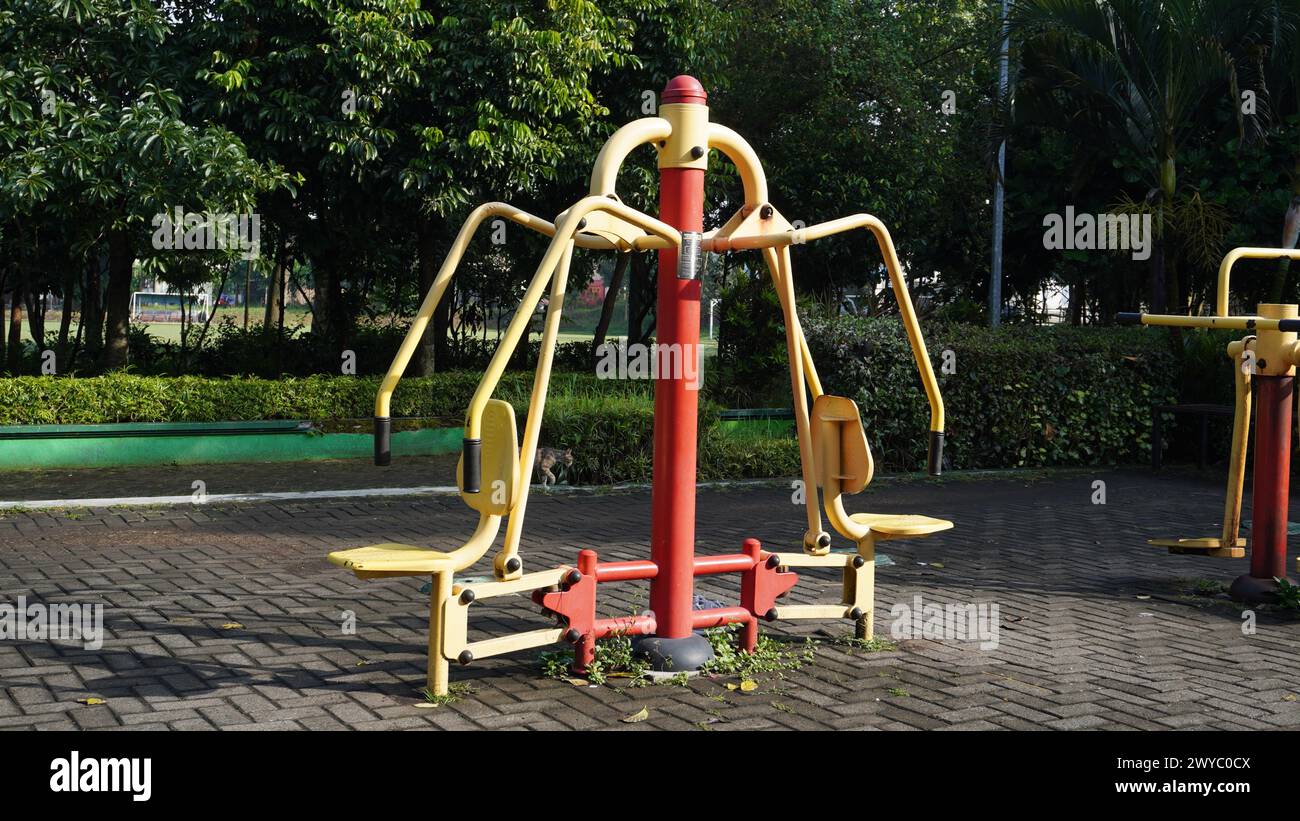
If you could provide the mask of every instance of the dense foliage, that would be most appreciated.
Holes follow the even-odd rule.
[[[1199,401],[1222,401],[1224,386],[1230,391],[1231,376],[1220,338],[1202,340],[1202,334],[1182,334],[1177,342],[1161,330],[1144,329],[1009,326],[996,330],[932,321],[924,328],[931,361],[938,375],[946,407],[948,454],[955,467],[980,468],[1136,462],[1149,456],[1150,415],[1153,405],[1174,402],[1187,390]],[[858,403],[874,454],[887,469],[918,469],[924,466],[929,410],[902,327],[896,318],[867,318],[833,313],[813,304],[804,304],[800,316],[825,391],[851,397]],[[774,308],[723,327],[719,357],[732,356],[709,375],[711,392],[729,406],[789,406],[790,387],[779,315]]]
[[[370,419],[380,378],[316,376],[270,380],[257,378],[212,379],[199,377],[159,378],[116,373],[100,377],[82,378],[17,377],[0,381],[0,424],[84,424],[122,422],[179,421],[209,422],[266,419]],[[459,425],[481,376],[478,372],[462,371],[403,379],[393,397],[393,416],[433,418]],[[551,381],[555,400],[637,393],[648,396],[649,383],[601,381],[586,375],[556,374]],[[515,405],[522,415],[532,389],[532,375],[507,372],[495,395]]]
[[[208,0],[180,5],[140,0],[18,0],[0,11],[0,294],[11,307],[6,370],[23,371],[19,331],[26,310],[32,338],[43,342],[46,293],[76,305],[81,319],[72,338],[60,327],[60,368],[113,369],[127,363],[131,291],[157,278],[181,294],[206,284],[214,297],[243,291],[266,297],[264,345],[274,347],[285,294],[309,292],[317,343],[335,353],[348,347],[358,318],[411,313],[471,202],[512,198],[550,216],[566,205],[538,199],[564,169],[573,192],[581,186],[575,158],[588,158],[641,95],[681,69],[710,78],[729,30],[721,11],[703,0],[556,0],[534,4],[401,0],[323,0],[319,2]],[[257,213],[263,222],[260,254],[249,267],[233,253],[160,253],[152,244],[152,217],[175,207],[194,213]],[[534,246],[519,241],[473,266],[436,320],[435,346],[478,320],[475,305],[510,304]]]
[[[364,419],[371,416],[378,378],[315,376],[266,380],[253,378],[209,379],[196,377],[162,378],[114,374],[89,378],[20,377],[0,380],[0,425],[61,424],[166,421],[204,422],[267,419],[311,419],[322,423],[326,430],[340,430],[339,419]],[[606,382],[587,375],[555,374],[544,416],[541,442],[574,449],[575,463],[566,480],[577,483],[649,482],[652,468],[653,408],[649,382]],[[728,438],[718,426],[718,406],[705,401],[701,409],[699,468],[700,480],[710,480],[797,475],[798,449],[794,439]],[[394,417],[418,417],[423,425],[458,426],[480,378],[477,372],[451,372],[403,380],[393,400]],[[503,378],[496,396],[512,403],[522,424],[532,389],[531,376],[510,373]]]
[[[1220,258],[1236,245],[1295,247],[1300,226],[1300,153],[1300,6],[1286,0],[1014,0],[1009,28],[1017,67],[1013,104],[1006,99],[998,131],[1008,137],[1007,279],[1027,315],[1036,313],[1030,295],[1049,279],[1071,288],[1071,319],[1109,322],[1115,312],[1144,304],[1157,312],[1198,313],[1211,301]],[[1068,204],[1081,213],[1115,212],[1150,216],[1155,238],[1149,260],[1138,260],[1121,253],[1046,250],[1042,241],[1044,214],[1061,213]],[[1239,309],[1249,311],[1260,301],[1294,301],[1300,285],[1287,264],[1255,263],[1251,277],[1235,283]]]
[[[1060,326],[994,331],[966,326],[941,326],[928,330],[929,349],[942,389],[947,415],[947,453],[956,467],[967,468],[1110,464],[1138,461],[1148,457],[1151,407],[1177,399],[1178,365],[1165,334],[1134,329],[1083,329]],[[855,398],[861,408],[869,441],[882,464],[919,470],[925,463],[928,408],[900,323],[893,319],[838,318],[809,320],[805,329],[826,390]],[[943,373],[945,359],[955,372]]]
[[[197,0],[16,0],[0,8],[0,370],[13,375],[39,373],[48,350],[71,379],[0,379],[0,420],[19,422],[368,416],[375,386],[471,204],[501,198],[550,217],[582,195],[594,152],[620,123],[655,112],[655,93],[675,73],[697,74],[710,91],[711,117],[742,132],[764,161],[777,209],[803,223],[870,210],[890,224],[936,359],[950,349],[958,370],[944,375],[953,463],[964,467],[1100,463],[1141,458],[1150,404],[1171,399],[1223,401],[1220,338],[1031,327],[1047,314],[1046,289],[1067,288],[1069,324],[1108,324],[1116,311],[1148,306],[1204,312],[1220,255],[1232,245],[1295,245],[1300,233],[1300,12],[1290,0],[1012,0],[1009,23],[1012,94],[996,89],[1000,4],[976,0],[843,0],[741,4],[711,0],[548,0],[536,3],[394,0]],[[795,249],[795,280],[825,385],[857,399],[884,467],[915,468],[924,447],[925,411],[873,241],[860,232]],[[646,386],[591,381],[591,332],[651,338],[655,267],[649,253],[614,261],[583,252],[575,258],[572,293],[599,271],[607,284],[556,356],[570,383],[555,390],[547,435],[582,443],[592,476],[607,468],[596,452],[616,453],[619,474],[639,477],[646,469]],[[514,227],[503,242],[479,235],[413,362],[398,396],[398,414],[457,419],[543,244]],[[727,407],[788,404],[783,333],[775,298],[752,253],[716,258],[704,287],[722,326],[718,356],[706,373],[708,400]],[[1043,217],[1066,209],[1152,216],[1158,240],[1150,261],[1115,253],[1045,248]],[[252,261],[222,250],[186,253],[154,247],[152,218],[171,208],[260,215],[261,251]],[[154,284],[262,302],[250,321],[189,322],[174,342],[129,319],[130,293]],[[1009,334],[985,333],[993,155],[1007,141],[1005,271]],[[1286,264],[1243,263],[1233,283],[1239,305],[1300,298],[1300,281]],[[739,205],[739,179],[725,159],[713,152],[705,205],[710,226],[725,220]],[[652,211],[657,193],[653,151],[633,154],[619,182],[624,201]],[[517,403],[527,395],[536,342],[515,356],[502,391]],[[733,452],[714,451],[704,428],[701,460],[722,466]],[[57,328],[45,326],[50,300],[63,301]],[[306,306],[287,322],[284,303],[296,293]],[[778,444],[772,463],[787,465],[788,443]]]

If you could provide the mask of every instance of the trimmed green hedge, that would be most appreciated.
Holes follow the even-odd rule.
[[[559,398],[548,403],[542,426],[541,441],[559,444],[574,449],[574,481],[586,484],[609,484],[619,482],[650,482],[652,473],[654,408],[649,396],[616,396],[596,398]],[[698,434],[698,478],[702,481],[792,476],[798,475],[800,468],[798,444],[795,438],[757,438],[739,439],[726,436],[720,426],[719,407],[707,401],[701,401]],[[521,420],[523,409],[517,405]]]
[[[266,419],[306,419],[371,418],[380,377],[317,376],[271,380],[256,378],[154,377],[114,374],[94,378],[34,377],[0,378],[0,425],[176,421],[203,422]],[[428,377],[413,377],[402,380],[393,398],[392,415],[461,420],[482,374],[474,372],[450,372]],[[550,393],[552,403],[562,397],[651,396],[652,388],[649,382],[599,380],[593,375],[553,374]],[[495,396],[515,404],[521,415],[531,394],[532,373],[506,373]]]
[[[0,380],[0,425],[176,421],[210,422],[261,419],[304,419],[369,418],[380,379],[376,377],[314,377],[265,380],[254,378],[213,379],[197,377],[162,378],[117,374],[93,378],[20,377]],[[575,457],[574,481],[587,484],[651,481],[654,431],[651,382],[598,380],[593,375],[553,374],[541,436],[543,445],[573,447]],[[799,450],[794,439],[756,439],[741,441],[723,436],[718,423],[718,407],[706,401],[701,404],[699,474],[702,480],[797,475]],[[403,380],[394,396],[393,415],[443,418],[452,426],[460,423],[481,374],[454,372]],[[496,395],[514,405],[522,428],[531,392],[532,375],[506,373]]]
[[[1164,330],[1139,328],[1007,327],[997,330],[965,325],[948,327],[929,325],[925,330],[930,357],[939,378],[947,415],[947,454],[953,466],[965,469],[1033,466],[1113,464],[1146,460],[1150,453],[1150,415],[1153,405],[1176,401],[1181,368]],[[926,457],[929,409],[900,323],[896,318],[839,317],[806,319],[805,332],[826,391],[851,396],[859,405],[873,451],[885,470],[922,470]],[[941,373],[945,350],[953,352],[954,373]]]
[[[955,372],[939,375],[947,410],[947,453],[954,468],[1114,464],[1149,459],[1149,420],[1152,405],[1175,401],[1183,374],[1165,333],[1156,329],[1107,329],[1060,327],[1009,327],[996,331],[970,326],[927,326],[926,333],[932,361],[941,370],[946,349],[954,355]],[[380,378],[322,376],[268,380],[254,378],[148,377],[118,374],[94,378],[30,377],[0,379],[1,425],[118,422],[369,418]],[[922,469],[927,445],[928,409],[901,326],[895,318],[808,317],[804,325],[825,389],[856,399],[879,467],[885,471]],[[575,449],[577,481],[595,483],[650,480],[654,417],[651,382],[598,380],[593,374],[554,374],[543,425],[542,444]],[[721,435],[715,397],[731,397],[715,368],[708,376],[700,421],[700,478],[711,479],[797,475],[798,454],[794,439],[735,440]],[[402,381],[393,401],[393,416],[438,418],[458,425],[481,375],[476,372],[452,372]],[[531,373],[507,373],[495,395],[514,404],[522,426],[531,390]]]
[[[179,421],[205,422],[262,419],[304,419],[369,418],[380,379],[371,377],[314,377],[265,380],[254,378],[211,379],[196,377],[162,378],[118,374],[94,378],[23,377],[0,380],[0,424],[88,424],[118,422]],[[594,375],[554,374],[540,438],[543,445],[572,448],[576,456],[572,481],[587,484],[651,481],[654,419],[651,382],[597,380]],[[800,467],[795,439],[732,439],[722,435],[717,406],[705,401],[700,414],[699,475],[702,480],[796,475]],[[443,418],[450,425],[459,425],[481,375],[455,372],[403,380],[394,396],[393,415]],[[512,403],[522,428],[531,392],[532,375],[507,373],[495,395]]]

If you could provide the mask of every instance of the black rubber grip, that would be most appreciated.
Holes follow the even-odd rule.
[[[1116,315],[1116,322],[1121,325],[1137,325],[1141,324],[1142,313],[1138,312],[1121,312]]]
[[[471,494],[480,492],[481,476],[481,450],[482,440],[478,438],[464,438],[463,443],[463,458],[462,477],[463,481],[462,492]]]
[[[943,463],[944,435],[944,431],[930,431],[928,459],[928,473],[932,476],[938,476],[942,474]]]
[[[1300,332],[1300,319],[1283,319],[1278,321],[1278,330],[1282,332]]]
[[[391,462],[391,432],[392,426],[390,417],[374,417],[373,422],[374,450],[374,463],[378,466],[388,466]]]

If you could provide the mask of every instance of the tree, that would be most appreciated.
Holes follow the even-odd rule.
[[[302,175],[304,182],[297,200],[283,200],[273,218],[290,235],[311,239],[300,243],[315,275],[314,333],[333,343],[345,337],[359,307],[361,259],[378,246],[396,247],[415,237],[420,294],[430,285],[451,227],[443,222],[489,191],[495,199],[530,189],[551,176],[566,150],[584,139],[603,112],[587,85],[594,68],[619,59],[627,50],[626,26],[590,2],[554,2],[540,6],[486,4],[469,0],[439,4],[435,12],[412,0],[375,0],[361,5],[333,0],[309,3],[278,1],[255,4],[222,1],[204,27],[213,57],[202,78],[224,94],[214,114],[253,145],[255,153]],[[447,315],[443,313],[436,338],[445,338]]]
[[[1241,67],[1241,76],[1233,89],[1234,102],[1248,96],[1253,97],[1248,114],[1246,104],[1235,106],[1242,136],[1258,136],[1258,142],[1280,142],[1291,147],[1282,166],[1289,183],[1290,194],[1283,216],[1279,243],[1281,247],[1294,248],[1300,240],[1300,143],[1295,138],[1295,121],[1300,115],[1300,6],[1281,0],[1255,0],[1246,6],[1257,24],[1252,34],[1231,45],[1234,63]],[[1291,259],[1279,259],[1270,281],[1266,302],[1282,303],[1286,297]]]
[[[1230,85],[1235,88],[1236,66],[1230,55],[1235,44],[1256,29],[1251,14],[1243,14],[1240,0],[1015,0],[1008,23],[1013,43],[1019,43],[1023,53],[1017,101],[1017,115],[1057,117],[1056,125],[1079,141],[1126,146],[1138,160],[1149,191],[1145,198],[1154,206],[1156,239],[1151,257],[1148,299],[1152,311],[1160,312],[1184,295],[1176,272],[1166,255],[1171,212],[1188,204],[1179,202],[1179,152],[1205,118],[1208,100]],[[1072,98],[1065,103],[1051,98],[1060,96]]]
[[[984,154],[992,70],[982,58],[984,43],[992,40],[994,28],[984,3],[959,0],[878,3],[837,0],[822,4],[782,0],[748,7],[743,31],[727,60],[728,86],[712,101],[712,118],[733,127],[752,143],[767,171],[773,203],[787,218],[809,224],[864,211],[879,215],[893,230],[904,265],[911,273],[951,284],[954,292],[979,291],[971,273],[986,270],[988,179]],[[884,276],[875,243],[862,231],[798,249],[795,264],[800,289],[827,294],[883,285]]]
[[[229,132],[194,115],[192,41],[176,33],[187,20],[187,13],[142,0],[63,0],[57,3],[19,2],[0,13],[0,112],[0,141],[9,151],[0,158],[0,193],[15,213],[37,222],[54,221],[78,228],[77,246],[86,249],[106,246],[108,261],[104,343],[98,365],[106,370],[126,365],[132,276],[136,260],[149,253],[153,218],[178,206],[190,211],[249,212],[257,192],[287,181],[284,175],[249,158],[242,143]]]

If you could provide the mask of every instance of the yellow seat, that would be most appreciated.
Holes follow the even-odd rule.
[[[873,513],[857,513],[850,516],[851,521],[857,524],[866,526],[878,541],[923,536],[953,528],[953,522],[921,515]]]
[[[376,545],[328,553],[329,562],[352,570],[359,578],[370,578],[382,576],[427,575],[453,570],[456,557],[448,553],[397,543],[385,543]]]
[[[1232,546],[1225,546],[1224,539],[1212,537],[1202,538],[1164,539],[1148,539],[1148,544],[1167,548],[1170,554],[1186,554],[1225,558],[1244,558],[1246,542],[1245,538],[1237,538]]]
[[[868,539],[872,542],[923,536],[953,528],[953,522],[921,515],[877,513],[848,514],[843,510],[842,495],[860,493],[871,481],[874,471],[874,463],[856,403],[845,397],[824,394],[814,400],[812,414],[812,441],[820,486],[826,489],[825,502],[827,512],[833,526],[843,535],[857,542]]]

